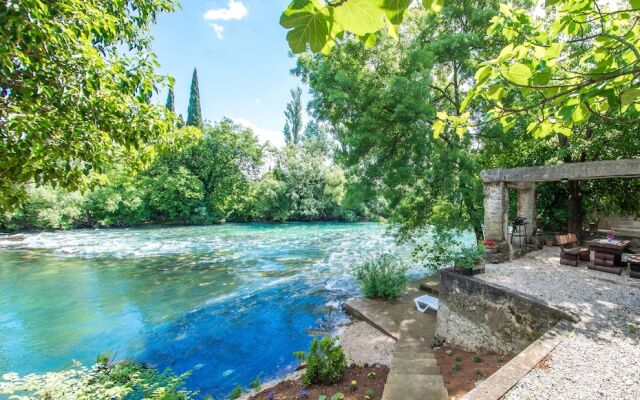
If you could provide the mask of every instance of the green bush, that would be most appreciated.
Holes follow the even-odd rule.
[[[303,382],[305,385],[316,384],[333,384],[339,382],[343,377],[346,372],[347,364],[347,360],[342,348],[340,345],[336,344],[337,338],[325,335],[322,339],[314,338],[311,344],[309,353],[305,354],[306,366]],[[296,357],[299,358],[301,352],[296,352]]]
[[[412,254],[414,261],[433,271],[439,271],[441,268],[454,267],[465,269],[472,269],[477,262],[483,260],[485,252],[484,246],[464,243],[459,239],[462,234],[460,231],[451,231],[449,232],[438,232],[431,238],[425,242],[417,243]]]
[[[384,254],[377,259],[366,262],[357,268],[355,272],[357,279],[362,286],[362,289],[365,296],[371,298],[379,298],[392,300],[402,294],[407,283],[407,279],[406,275],[407,267],[394,257],[388,254]]]
[[[26,400],[57,399],[125,400],[142,399],[167,400],[190,400],[195,398],[196,393],[186,389],[184,384],[189,374],[174,375],[168,370],[162,372],[131,361],[124,361],[116,363],[110,363],[107,356],[100,356],[97,364],[87,368],[75,362],[72,368],[58,372],[52,372],[38,375],[32,374],[21,376],[15,373],[8,373],[0,376],[0,396],[6,395],[10,398],[18,398]]]

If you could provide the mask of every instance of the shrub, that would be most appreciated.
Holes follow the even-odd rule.
[[[306,366],[303,382],[305,385],[316,384],[331,384],[336,383],[342,379],[346,371],[347,365],[347,360],[345,355],[341,346],[335,343],[337,338],[326,336],[321,339],[315,338],[311,344],[309,353],[305,354]]]
[[[259,390],[261,386],[261,382],[259,374],[253,381],[251,381],[249,385],[251,389],[255,390]]]
[[[452,370],[457,372],[461,370],[461,365],[459,363],[455,363],[452,367]]]
[[[474,355],[472,359],[474,363],[481,363],[482,361],[482,360],[477,354],[475,355]]]
[[[394,257],[388,254],[384,254],[377,259],[368,261],[363,264],[356,269],[355,274],[357,279],[362,286],[362,289],[365,296],[371,298],[379,298],[392,300],[402,294],[407,283],[407,279],[406,275],[407,267]]]
[[[237,399],[242,396],[243,391],[240,385],[238,385],[230,392],[229,397],[229,398],[233,400]]]
[[[32,374],[23,377],[13,373],[4,374],[0,378],[0,396],[5,395],[9,398],[18,398],[26,400],[45,399],[67,400],[76,399],[106,400],[125,399],[189,400],[194,398],[195,393],[188,391],[184,388],[184,382],[188,375],[175,376],[168,371],[161,372],[130,361],[125,361],[113,364],[97,364],[89,368],[76,363],[69,369],[59,372],[52,372],[40,375]],[[105,358],[99,360],[104,363]]]
[[[442,268],[453,267],[468,269],[472,269],[476,262],[481,261],[484,257],[485,251],[484,246],[477,244],[465,244],[459,238],[460,232],[440,232],[431,239],[423,243],[416,244],[412,255],[415,261],[423,265],[427,268],[433,271],[438,271]]]

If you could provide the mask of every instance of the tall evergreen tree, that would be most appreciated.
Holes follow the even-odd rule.
[[[303,126],[302,119],[302,108],[301,97],[302,91],[300,87],[291,90],[291,101],[286,106],[285,113],[286,121],[284,129],[285,140],[287,144],[293,143],[294,144],[298,144]]]
[[[200,99],[198,78],[197,69],[194,69],[191,85],[190,95],[188,108],[186,126],[192,126],[201,128],[203,124]]]
[[[169,90],[166,102],[166,107],[169,111],[174,112],[175,112],[175,98],[174,93],[172,88],[169,88]]]

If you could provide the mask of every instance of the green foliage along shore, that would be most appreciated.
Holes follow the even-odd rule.
[[[323,136],[308,138],[298,145],[290,145],[280,150],[260,145],[252,131],[227,119],[217,123],[204,125],[201,136],[189,144],[180,146],[173,151],[163,151],[147,169],[136,175],[123,168],[115,168],[108,173],[109,183],[92,191],[69,193],[60,187],[28,185],[26,201],[17,209],[0,215],[0,230],[7,231],[136,226],[147,223],[190,224],[202,224],[226,222],[265,221],[269,222],[333,220],[350,221],[377,218],[381,206],[375,201],[355,202],[347,187],[348,180],[342,168],[331,162],[329,139]]]

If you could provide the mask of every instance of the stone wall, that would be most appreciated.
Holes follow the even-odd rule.
[[[470,351],[494,352],[500,354],[517,354],[538,338],[562,319],[573,319],[569,315],[525,294],[474,277],[457,274],[450,269],[443,269],[440,275],[440,300],[437,317],[436,340]]]

